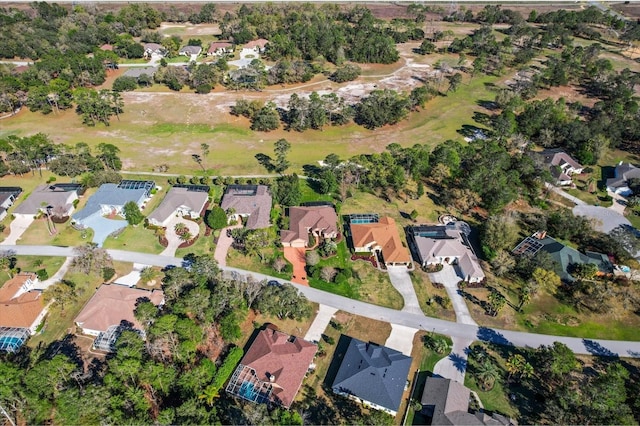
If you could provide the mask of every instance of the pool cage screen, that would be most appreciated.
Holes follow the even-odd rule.
[[[0,327],[0,351],[10,352],[12,353],[17,352],[30,336],[29,330],[26,328]]]
[[[258,378],[254,369],[245,365],[239,364],[232,376],[226,388],[227,392],[233,395],[238,396],[246,400],[257,403],[265,403],[269,402],[273,387],[271,383],[262,381]]]

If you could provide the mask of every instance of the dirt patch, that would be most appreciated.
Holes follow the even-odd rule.
[[[571,103],[578,102],[587,107],[593,107],[598,100],[593,98],[589,98],[584,94],[580,92],[580,89],[573,86],[563,86],[559,87],[552,87],[549,89],[539,91],[535,99],[542,100],[549,98],[557,101],[559,98],[564,98],[567,103]]]
[[[208,24],[198,24],[194,25],[188,23],[184,24],[162,23],[159,29],[160,32],[166,35],[171,35],[176,34],[177,29],[180,35],[189,36],[218,35],[221,34],[220,26],[216,23]]]

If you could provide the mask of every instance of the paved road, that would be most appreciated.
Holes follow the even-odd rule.
[[[543,345],[550,345],[556,341],[564,343],[577,354],[618,355],[616,356],[640,358],[640,342],[634,342],[607,340],[597,340],[556,336],[480,327],[474,325],[460,324],[440,319],[427,317],[421,314],[399,311],[351,299],[309,287],[297,286],[300,292],[312,301],[354,314],[382,321],[430,331],[471,340],[480,340],[500,344],[534,348]],[[184,265],[182,259],[151,254],[131,252],[120,250],[107,250],[114,260],[146,264],[163,267],[171,265],[176,266]],[[73,247],[35,246],[3,246],[2,249],[15,251],[19,255],[64,256],[73,256]],[[225,266],[222,271],[241,277],[251,277],[258,280],[275,280],[287,282],[281,279],[253,272]]]
[[[612,208],[599,207],[599,206],[582,205],[580,206],[575,206],[572,211],[575,216],[585,216],[593,220],[593,226],[596,230],[607,233],[620,226],[632,226],[629,220]]]

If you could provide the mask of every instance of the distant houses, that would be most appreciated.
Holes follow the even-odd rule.
[[[292,404],[312,363],[318,348],[316,344],[307,341],[301,338],[278,331],[269,327],[260,331],[235,370],[226,388],[227,393],[254,403],[264,403],[273,404],[287,408]]]
[[[245,49],[251,49],[257,52],[257,53],[261,53],[265,52],[266,48],[266,46],[269,42],[268,40],[260,38],[261,39],[254,40],[247,43],[244,46]]]
[[[164,56],[166,55],[166,50],[161,44],[155,43],[146,43],[142,46],[144,47],[145,56],[149,57],[153,54]]]
[[[350,339],[346,352],[333,356],[341,356],[342,360],[334,360],[339,362],[339,367],[332,384],[332,389],[334,393],[347,397],[374,409],[383,411],[393,416],[397,414],[402,400],[402,396],[407,386],[407,380],[412,358],[393,349],[353,338]]]
[[[176,185],[169,190],[161,203],[148,217],[150,223],[157,226],[166,227],[172,218],[177,216],[182,217],[187,217],[191,219],[196,219],[201,217],[208,201],[209,186],[204,185]]]
[[[394,219],[390,217],[383,217],[378,219],[376,215],[369,215],[370,219],[364,220],[351,218],[349,224],[349,230],[354,250],[356,253],[368,252],[377,253],[386,266],[411,266],[411,257],[408,250],[403,244],[401,239]]]
[[[220,41],[218,42],[212,42],[209,47],[207,52],[207,56],[223,56],[230,53],[233,53],[234,49],[233,48],[233,44],[229,42]]]
[[[267,186],[263,185],[228,185],[224,194],[220,205],[223,210],[229,212],[230,220],[239,220],[246,217],[246,229],[258,229],[270,227],[270,217],[272,202],[272,197]]]
[[[333,206],[314,206],[310,207],[289,207],[289,230],[281,230],[280,234],[283,247],[308,247],[310,236],[320,239],[332,239],[338,237],[338,218]]]
[[[202,51],[202,46],[188,45],[187,46],[183,46],[179,51],[179,55],[190,57],[192,56],[196,56],[200,55]]]

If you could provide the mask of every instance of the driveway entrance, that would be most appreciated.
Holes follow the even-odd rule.
[[[0,243],[2,245],[16,245],[18,240],[22,235],[34,221],[34,215],[16,215],[15,219],[9,224],[10,233],[5,240]]]
[[[291,281],[295,283],[303,285],[308,286],[307,278],[305,269],[306,265],[305,248],[284,247],[284,256],[293,266],[293,276]]]

